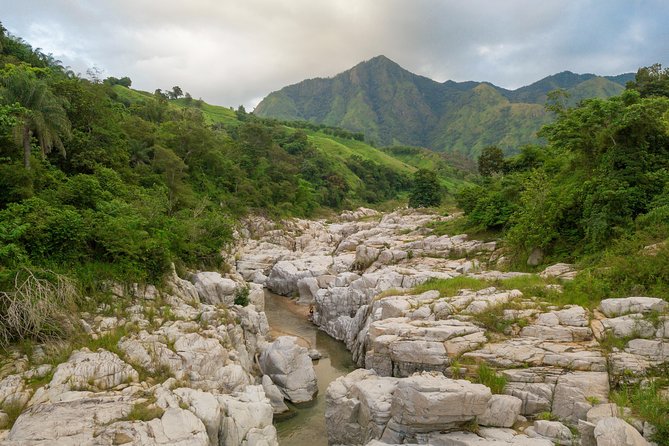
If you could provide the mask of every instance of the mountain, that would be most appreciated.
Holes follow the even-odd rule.
[[[497,145],[510,154],[523,145],[538,142],[535,132],[552,118],[544,107],[548,92],[560,88],[565,89],[570,95],[569,103],[574,104],[583,99],[591,97],[608,97],[621,93],[627,81],[633,79],[633,74],[603,77],[592,74],[577,74],[565,71],[516,90],[508,90],[486,82],[460,82],[448,81],[441,83],[408,71],[385,56],[377,56],[331,78],[310,79],[284,88],[267,96],[254,110],[255,115],[286,120],[303,120],[363,133],[368,140],[382,146],[403,145],[423,146],[437,151],[456,152],[474,157],[487,145]]]

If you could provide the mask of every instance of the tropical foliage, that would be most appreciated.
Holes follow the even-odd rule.
[[[639,237],[648,243],[661,241],[669,235],[669,198],[669,96],[648,94],[647,91],[663,91],[656,85],[649,85],[645,76],[647,69],[641,69],[639,80],[621,95],[607,99],[588,99],[575,108],[555,107],[556,121],[542,129],[540,134],[549,142],[545,148],[525,146],[518,155],[505,159],[499,167],[485,169],[486,173],[501,170],[500,174],[481,178],[479,184],[463,189],[458,196],[458,201],[472,227],[504,229],[506,244],[521,258],[538,247],[554,259],[575,260],[584,256],[597,255],[610,246],[613,241]],[[479,166],[499,165],[499,159],[492,164],[487,153],[479,159]],[[654,78],[661,86],[665,81],[661,74]]]
[[[236,112],[194,100],[177,86],[166,92],[146,93],[128,89],[132,81],[127,77],[86,80],[75,75],[51,58],[0,28],[0,233],[0,289],[12,289],[17,273],[27,268],[71,275],[90,288],[108,278],[158,282],[171,263],[199,268],[220,266],[220,251],[231,239],[237,217],[254,210],[272,216],[309,216],[321,210],[393,199],[410,190],[413,168],[363,143],[361,135],[330,127],[316,127],[303,123],[293,128],[276,121],[260,119],[239,108]],[[346,150],[345,157],[330,150],[330,146]]]

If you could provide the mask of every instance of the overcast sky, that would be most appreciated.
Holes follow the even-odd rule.
[[[234,107],[243,104],[251,110],[266,94],[307,78],[329,77],[382,53],[412,72],[440,81],[485,80],[506,88],[517,88],[559,71],[590,72],[604,75],[635,71],[640,66],[669,62],[669,0],[249,0],[0,0],[0,21],[10,31],[84,75],[89,67],[98,67],[105,76],[130,76],[134,88],[151,91],[176,85],[207,102]]]

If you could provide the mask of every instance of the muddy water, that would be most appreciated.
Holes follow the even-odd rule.
[[[316,348],[324,357],[314,363],[314,368],[317,376],[319,392],[314,401],[297,406],[287,403],[293,412],[292,417],[274,422],[278,432],[279,441],[282,446],[327,446],[327,437],[324,418],[325,410],[325,395],[328,384],[338,377],[346,374],[355,369],[350,353],[346,349],[344,344],[331,338],[320,330],[307,319],[308,313],[308,307],[299,305],[288,298],[265,291],[265,310],[273,336],[290,335],[298,337],[303,345],[309,348]]]

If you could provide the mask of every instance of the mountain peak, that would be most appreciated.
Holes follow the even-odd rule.
[[[378,55],[368,60],[361,62],[353,68],[365,67],[376,68],[389,68],[406,70],[397,63],[384,55]]]
[[[307,80],[272,93],[259,104],[254,111],[258,116],[289,120],[302,120],[342,127],[350,131],[363,133],[367,139],[381,145],[405,144],[429,147],[436,150],[457,151],[475,157],[486,145],[498,145],[509,153],[526,144],[537,142],[536,131],[552,117],[543,109],[547,93],[558,88],[568,89],[578,99],[595,96],[607,97],[624,88],[611,81],[595,84],[585,82],[596,76],[592,74],[579,74],[563,71],[516,90],[506,90],[489,83],[448,81],[441,83],[410,72],[385,55],[376,55],[333,77]]]

